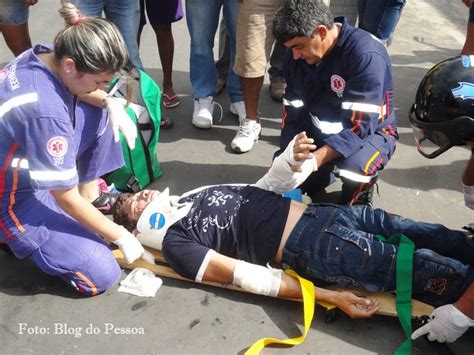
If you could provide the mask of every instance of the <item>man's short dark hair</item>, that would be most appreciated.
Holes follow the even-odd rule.
[[[126,193],[122,193],[117,199],[111,211],[112,213],[114,222],[125,227],[128,231],[132,232],[136,228],[137,222],[132,220],[128,214],[123,211],[124,206],[128,198],[132,197],[134,194]]]
[[[273,34],[277,41],[284,43],[296,37],[312,37],[314,31],[317,26],[323,25],[331,29],[334,23],[333,17],[328,7],[320,0],[283,0],[281,5],[276,14],[273,21]]]

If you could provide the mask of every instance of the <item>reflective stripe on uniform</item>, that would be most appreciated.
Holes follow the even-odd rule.
[[[301,100],[293,100],[291,101],[284,98],[283,99],[283,104],[286,106],[292,106],[296,108],[299,108],[304,106],[304,102]]]
[[[341,169],[339,172],[340,176],[356,182],[367,183],[368,183],[376,176],[371,176],[358,174],[348,170]]]
[[[12,179],[12,184],[10,194],[10,201],[8,211],[9,214],[11,219],[14,223],[16,227],[19,232],[23,233],[26,231],[19,219],[16,215],[14,211],[14,207],[16,200],[15,196],[17,191],[18,186],[19,172],[18,174],[19,167],[17,167],[13,170]]]
[[[341,122],[337,122],[321,121],[318,117],[311,114],[310,114],[313,125],[319,129],[320,129],[323,134],[336,134],[342,131],[343,130],[343,126]]]
[[[6,180],[5,176],[11,162],[15,153],[19,147],[18,143],[14,143],[10,148],[8,152],[2,167],[0,171],[0,196],[4,196],[6,190],[5,185]],[[0,229],[7,238],[7,239],[14,240],[15,238],[7,228],[4,220],[0,216]],[[11,198],[10,194],[8,198]],[[9,206],[11,205],[9,200]]]
[[[29,165],[28,160],[25,159],[15,158],[12,161],[11,166],[12,168],[16,168],[18,167],[21,169],[29,169]]]
[[[387,106],[383,105],[382,106],[364,103],[346,102],[341,103],[341,108],[345,110],[350,110],[368,113],[377,113],[381,116],[384,116],[386,113],[386,107]]]
[[[38,94],[36,93],[30,93],[28,94],[20,95],[11,99],[8,100],[1,105],[0,106],[0,118],[12,109],[16,107],[18,107],[28,103],[37,102],[38,100]]]
[[[63,171],[31,171],[30,169],[30,175],[31,179],[39,181],[59,181],[68,180],[76,176],[77,173],[75,168]]]

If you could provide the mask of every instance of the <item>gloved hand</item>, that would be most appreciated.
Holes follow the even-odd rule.
[[[411,337],[414,340],[423,335],[428,334],[428,339],[431,341],[446,342],[453,342],[461,336],[469,327],[474,326],[474,321],[468,317],[454,306],[452,304],[448,304],[435,309],[429,318],[431,318],[429,322],[415,331]]]
[[[137,136],[137,130],[136,126],[131,119],[125,109],[125,105],[126,101],[120,98],[116,98],[109,96],[104,99],[104,107],[108,109],[109,120],[113,131],[115,142],[118,142],[120,138],[119,133],[119,129],[125,137],[125,138],[130,149],[134,149],[135,145],[135,141]]]
[[[152,253],[146,250],[145,249],[143,256],[142,254],[141,259],[148,263],[153,264],[155,264],[155,258]]]
[[[145,250],[141,244],[135,236],[123,227],[121,227],[121,233],[120,238],[112,242],[117,245],[124,256],[125,261],[129,264],[133,263],[137,259],[143,256],[145,252]]]
[[[472,209],[474,209],[474,186],[468,186],[463,184],[463,189],[465,204],[468,207]]]
[[[297,137],[296,135],[288,145],[282,154],[275,158],[269,170],[261,179],[257,181],[256,186],[265,190],[272,191],[276,193],[281,193],[292,190],[303,183],[311,173],[318,170],[316,159],[311,154],[311,158],[299,161],[295,160],[294,155],[294,147]],[[302,170],[299,172],[295,172],[292,170],[290,165],[297,166]]]

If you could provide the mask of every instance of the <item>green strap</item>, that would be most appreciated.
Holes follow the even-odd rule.
[[[412,287],[413,265],[414,243],[407,237],[403,234],[400,233],[392,236],[386,240],[382,235],[375,235],[380,240],[392,244],[398,245],[398,249],[396,257],[396,304],[397,314],[402,327],[407,338],[398,348],[395,352],[396,355],[412,354],[412,341],[411,337],[412,329],[411,323],[412,305]]]

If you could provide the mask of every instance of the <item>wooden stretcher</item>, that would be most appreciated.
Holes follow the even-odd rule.
[[[155,264],[151,264],[139,259],[131,264],[126,263],[121,252],[117,249],[113,251],[115,257],[121,267],[125,269],[133,269],[139,267],[148,269],[160,277],[165,277],[192,282],[194,282],[177,274],[167,263],[161,251],[152,248],[144,247],[155,256],[156,260]],[[378,300],[380,304],[380,308],[377,314],[397,317],[395,296],[389,293],[375,292],[370,292],[366,290],[358,288],[343,288],[339,286],[332,286],[327,289],[342,291],[350,291],[360,297],[364,297]],[[412,302],[412,318],[420,320],[431,314],[434,308],[430,305],[424,303],[413,299]],[[326,323],[330,323],[335,320],[336,312],[336,307],[322,302],[317,302],[326,309]],[[202,284],[224,288],[242,292],[249,292],[235,285],[210,282],[202,282]],[[302,300],[288,299],[294,301],[300,301]]]

